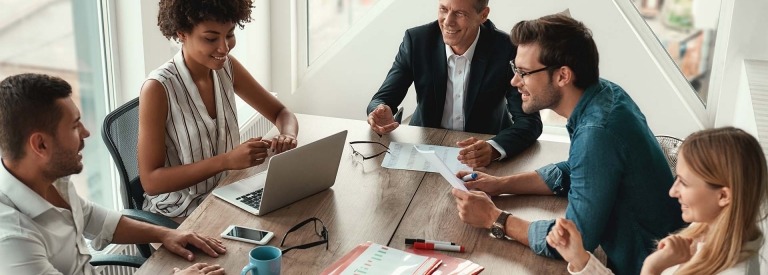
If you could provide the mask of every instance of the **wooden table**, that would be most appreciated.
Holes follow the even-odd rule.
[[[469,227],[459,220],[449,185],[436,173],[386,169],[379,167],[385,155],[359,163],[353,159],[350,146],[345,146],[335,185],[329,189],[262,216],[255,216],[213,196],[209,196],[178,228],[193,231],[206,235],[218,236],[230,223],[275,232],[275,236],[269,244],[277,247],[287,229],[308,217],[317,217],[324,222],[329,232],[329,246],[327,251],[322,247],[291,251],[282,257],[282,270],[283,274],[316,274],[359,244],[369,241],[403,249],[404,237],[424,237],[457,242],[467,247],[469,253],[447,253],[453,256],[469,259],[485,267],[487,274],[503,273],[514,274],[565,273],[565,262],[534,255],[528,248],[515,242],[495,240],[488,236],[488,230]],[[380,137],[371,131],[367,123],[362,121],[297,114],[300,124],[299,144],[305,144],[343,130],[348,130],[347,142],[358,140],[379,141],[387,145],[390,141],[419,144],[437,144],[454,147],[456,141],[469,137],[469,133],[402,125],[391,134]],[[524,153],[512,160],[491,164],[489,173],[499,175],[531,170],[548,163],[566,159],[569,144],[541,141]],[[507,196],[493,199],[499,207],[529,220],[548,219],[564,215],[566,199],[538,196]],[[228,274],[237,274],[248,261],[248,253],[255,245],[224,239],[228,253],[217,258],[210,257],[200,252],[196,252],[196,262],[216,263],[222,265]],[[190,263],[162,248],[149,258],[136,274],[169,274],[174,267],[187,267]],[[291,246],[319,240],[310,225],[290,234],[285,246]],[[231,172],[221,183],[225,185],[263,170],[262,166]],[[377,147],[355,146],[360,151],[376,151]],[[473,135],[480,138],[490,137],[485,135]]]

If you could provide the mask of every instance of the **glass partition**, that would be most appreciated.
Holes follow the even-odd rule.
[[[703,104],[706,105],[709,87],[710,78],[721,0],[631,0],[637,9],[668,54],[688,81]]]

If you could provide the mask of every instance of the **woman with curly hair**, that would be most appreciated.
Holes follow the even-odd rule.
[[[296,117],[280,102],[263,88],[230,53],[236,42],[234,34],[235,27],[242,27],[251,20],[252,0],[161,0],[159,4],[158,25],[164,37],[181,42],[181,50],[169,61],[150,73],[140,92],[138,158],[140,179],[145,192],[144,210],[170,217],[186,217],[193,211],[225,175],[225,171],[248,168],[263,163],[269,151],[279,153],[297,147],[298,123]],[[250,139],[241,144],[235,107],[235,94],[273,123],[279,131],[279,135],[270,140],[259,138]]]
[[[680,147],[676,169],[678,176],[669,192],[670,196],[678,199],[681,205],[683,220],[691,224],[682,230],[659,241],[656,251],[645,259],[641,274],[760,274],[758,251],[763,243],[763,235],[758,226],[759,221],[765,219],[766,200],[768,189],[768,174],[765,157],[757,140],[742,130],[730,127],[699,131],[689,136]],[[573,222],[559,218],[547,238],[548,244],[556,249],[569,264],[568,271],[572,274],[612,274],[583,248],[580,233]]]

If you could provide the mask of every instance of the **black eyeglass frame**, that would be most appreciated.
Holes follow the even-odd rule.
[[[538,69],[527,72],[525,72],[516,67],[515,63],[514,65],[514,60],[510,60],[509,63],[514,73],[520,76],[521,79],[524,79],[526,75],[527,76],[533,74],[544,71],[551,68],[555,67],[557,66],[548,66]]]
[[[374,158],[386,153],[390,153],[391,154],[389,147],[379,142],[373,141],[350,141],[349,144],[353,155],[357,155],[361,157],[363,161]],[[375,154],[370,156],[366,156],[361,153],[354,148],[353,144],[377,144],[385,148],[386,148],[386,150]]]
[[[323,240],[313,242],[305,244],[290,247],[282,250],[282,254],[284,254],[291,250],[296,249],[305,249],[324,244],[326,245],[326,250],[328,250],[329,234],[327,229],[323,222],[319,218],[311,217],[297,224],[292,227],[287,231],[282,238],[280,245],[282,247],[288,234],[299,229],[310,222],[314,222],[313,229],[317,235],[323,238]],[[317,230],[317,222],[320,222],[322,229],[319,233]]]

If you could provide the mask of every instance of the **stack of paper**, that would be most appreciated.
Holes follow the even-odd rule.
[[[373,243],[368,242],[359,245],[340,259],[325,269],[321,274],[363,274],[367,275],[382,274],[431,274],[441,265],[442,260],[433,257],[423,256],[388,247]]]

